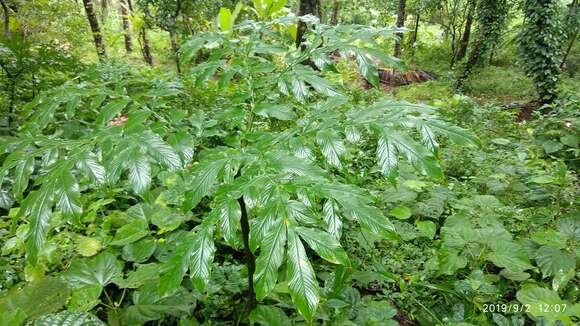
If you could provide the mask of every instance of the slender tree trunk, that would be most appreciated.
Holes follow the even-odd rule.
[[[460,43],[460,47],[456,56],[457,61],[461,60],[465,57],[469,43],[471,32],[476,6],[476,0],[471,0],[469,4],[468,12],[467,16],[464,31]]]
[[[138,40],[143,57],[144,61],[151,66],[153,66],[154,65],[148,38],[147,37],[145,25],[144,23],[143,25],[139,32]],[[134,10],[133,8],[132,1],[130,0],[126,0],[127,5],[131,16],[132,15],[133,15]]]
[[[420,21],[420,14],[418,11],[415,16],[415,24],[413,33],[409,42],[409,46],[411,50],[411,58],[414,59],[415,57],[416,43],[418,39],[418,32]]]
[[[565,51],[560,65],[560,69],[564,68],[566,61],[577,38],[578,32],[578,27],[577,22],[573,21],[577,19],[578,12],[577,14],[578,8],[578,0],[575,0],[569,5],[570,7],[567,19],[568,26],[568,28],[572,28],[573,30],[568,36],[568,44]]]
[[[130,15],[128,5],[126,1],[124,0],[119,0],[122,17],[122,21],[124,33],[125,48],[127,53],[131,53],[132,51],[132,43],[131,30],[130,21],[129,19]]]
[[[181,75],[181,68],[179,54],[179,46],[177,41],[176,28],[176,24],[181,11],[182,0],[177,0],[176,7],[174,14],[170,18],[169,25],[168,23],[169,28],[168,28],[170,39],[171,47],[173,52],[176,65],[177,72]]]
[[[241,225],[243,242],[244,246],[244,253],[246,257],[246,265],[248,269],[248,291],[247,298],[248,300],[247,305],[248,311],[252,311],[256,306],[257,301],[256,296],[254,289],[255,260],[255,257],[250,249],[249,240],[250,228],[246,205],[242,196],[238,200],[241,210],[241,216],[240,221]]]
[[[140,32],[141,46],[141,48],[143,56],[145,62],[151,66],[153,66],[154,65],[148,38],[147,37],[146,31],[145,27],[143,27]]]
[[[92,0],[83,0],[83,3],[85,10],[91,29],[96,49],[100,60],[106,59],[106,52],[105,47],[97,18],[94,9]]]
[[[340,0],[334,0],[333,2],[333,6],[332,13],[330,21],[330,25],[335,26],[338,24],[338,19],[340,7]]]
[[[399,29],[400,28],[404,27],[405,23],[406,15],[406,0],[399,0],[398,3],[398,8],[396,25]],[[394,57],[399,58],[401,57],[403,39],[404,35],[403,33],[397,33],[397,38],[395,41]]]
[[[468,60],[466,63],[462,73],[456,82],[456,89],[461,91],[464,87],[466,81],[470,75],[472,71],[480,60],[481,51],[485,37],[484,33],[480,33],[475,43],[471,52]]]
[[[5,1],[6,0],[0,0],[0,3],[3,9],[4,13],[4,32],[8,41],[12,41],[12,34],[10,28],[10,18],[9,9]]]
[[[320,17],[320,9],[319,0],[300,0],[298,16],[302,16],[310,14],[315,16]],[[307,26],[305,22],[300,21],[298,24],[296,39],[296,46],[297,48],[301,46],[303,41],[304,35],[307,29]]]
[[[564,68],[565,64],[573,46],[577,38],[578,32],[577,30],[571,38],[565,51],[560,65],[560,69]]]
[[[177,41],[177,37],[174,31],[172,30],[171,29],[169,33],[170,37],[171,47],[174,55],[174,59],[176,64],[176,67],[178,74],[181,74],[181,68],[179,54],[179,47]]]
[[[109,1],[111,0],[100,0],[101,8],[101,22],[103,25],[105,24],[108,17],[109,9]]]

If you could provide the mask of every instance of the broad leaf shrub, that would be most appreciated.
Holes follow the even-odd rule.
[[[65,307],[70,311],[37,319],[39,325],[50,324],[52,320],[85,320],[90,324],[99,324],[86,312],[107,310],[107,320],[136,325],[154,320],[189,318],[197,305],[212,306],[216,276],[229,281],[226,292],[245,295],[253,322],[274,315],[285,316],[285,311],[267,304],[277,302],[284,308],[295,309],[307,321],[327,318],[317,313],[321,300],[332,293],[321,289],[317,270],[335,271],[335,288],[342,288],[340,274],[353,267],[341,243],[345,229],[381,239],[400,240],[400,232],[361,181],[360,176],[374,176],[396,185],[402,165],[439,182],[444,177],[437,159],[439,143],[449,141],[462,145],[479,145],[477,137],[440,118],[435,107],[381,99],[371,103],[353,102],[345,88],[324,78],[337,70],[329,55],[338,51],[342,59],[352,63],[371,84],[378,84],[377,63],[399,66],[380,46],[393,35],[390,30],[353,26],[327,27],[306,16],[310,31],[303,49],[295,49],[290,31],[297,18],[285,17],[266,22],[247,21],[224,33],[199,33],[181,48],[186,73],[183,79],[112,64],[97,65],[61,86],[37,96],[24,110],[22,119],[26,122],[14,137],[4,137],[0,147],[2,152],[0,206],[8,211],[13,233],[6,251],[26,256],[26,291],[32,291],[51,274],[63,292],[42,313],[54,313]],[[357,322],[390,322],[395,310],[373,301],[367,302]],[[16,324],[39,317],[19,299],[1,314]],[[222,255],[231,255],[247,266],[241,269],[223,262]],[[409,218],[410,212],[400,208],[389,213],[396,218]],[[424,234],[433,234],[434,225],[422,224]],[[361,164],[357,157],[375,157],[371,164]]]
[[[347,246],[347,254],[363,261],[351,260],[354,265],[373,266],[364,277],[357,275],[358,282],[374,282],[387,289],[386,296],[392,300],[409,303],[399,308],[412,314],[422,324],[468,323],[474,325],[521,325],[528,319],[536,323],[574,325],[579,317],[577,272],[578,254],[578,204],[577,173],[573,167],[574,161],[557,161],[546,155],[542,141],[545,130],[538,128],[548,123],[558,123],[573,116],[577,109],[573,99],[558,112],[527,124],[512,124],[514,113],[499,108],[489,107],[482,108],[466,97],[458,96],[434,104],[443,108],[442,113],[459,124],[473,119],[473,129],[483,142],[482,151],[471,151],[460,147],[448,146],[442,158],[442,165],[448,180],[445,185],[410,177],[397,189],[382,190],[383,201],[391,208],[408,207],[412,215],[396,215],[405,219],[405,227],[393,221],[404,241],[388,247],[389,253],[376,263],[380,251],[356,235],[350,240],[355,245]],[[513,312],[516,305],[530,305],[529,313]],[[382,184],[377,184],[370,189],[378,192]],[[550,155],[560,155],[568,153],[567,149]],[[436,234],[426,225],[436,225]],[[417,302],[432,304],[417,307]]]

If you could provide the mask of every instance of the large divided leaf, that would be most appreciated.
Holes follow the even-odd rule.
[[[95,316],[89,313],[81,312],[64,311],[56,314],[48,315],[44,316],[36,320],[29,325],[33,326],[105,326],[107,325]]]
[[[210,227],[202,226],[195,233],[192,245],[191,260],[189,268],[191,277],[194,285],[198,291],[203,292],[210,278],[211,265],[213,261],[215,250],[215,246],[213,240],[213,233]]]
[[[183,207],[183,211],[189,211],[199,203],[203,197],[207,195],[211,188],[217,181],[218,174],[224,166],[226,162],[222,160],[218,160],[216,161],[205,161],[196,167],[195,176],[191,185],[191,189],[186,192]]]
[[[312,320],[317,309],[319,301],[319,285],[309,260],[307,256],[303,245],[296,231],[290,228],[288,231],[287,267],[289,280],[288,285],[293,302],[301,315],[308,320]]]
[[[96,256],[89,258],[78,259],[73,262],[67,271],[62,274],[70,284],[76,287],[80,287],[98,285],[102,287],[102,288],[109,284],[122,275],[123,263],[116,258],[112,253],[104,252]]]
[[[346,253],[338,241],[327,233],[313,228],[300,227],[296,227],[296,231],[305,242],[322,258],[334,264],[339,264],[349,266],[350,264]]]
[[[255,284],[254,286],[256,294],[258,300],[263,300],[273,289],[277,282],[278,270],[282,263],[284,255],[286,238],[286,224],[281,217],[275,223],[275,225],[271,228],[262,241],[260,254],[256,261],[256,272],[254,276]]]

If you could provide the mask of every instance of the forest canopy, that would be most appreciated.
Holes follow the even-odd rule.
[[[0,325],[74,326],[93,325],[422,325],[499,325],[575,325],[580,323],[580,185],[578,181],[580,106],[579,2],[575,0],[0,0]]]

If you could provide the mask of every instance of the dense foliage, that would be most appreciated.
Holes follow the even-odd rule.
[[[64,0],[52,9],[50,1],[26,5],[17,0],[2,0],[8,29],[0,38],[0,113],[0,320],[2,325],[440,325],[574,325],[580,322],[580,214],[578,176],[580,105],[577,80],[558,73],[563,61],[573,68],[578,55],[570,32],[565,45],[558,41],[564,20],[569,27],[577,2],[570,2],[567,14],[559,1],[515,3],[511,1],[468,0],[424,1],[308,1],[307,6],[287,0],[222,1],[132,0]],[[398,18],[414,29],[411,43],[399,42],[401,58],[391,57],[400,29],[392,26],[401,4],[415,20]],[[64,23],[61,35],[39,18],[48,15]],[[534,86],[550,110],[538,111]],[[456,56],[462,44],[470,45],[466,59]],[[468,87],[454,95],[457,78]],[[460,73],[449,69],[449,62],[460,61]],[[80,25],[74,13],[86,15]],[[84,31],[78,35],[70,31],[80,26]],[[101,44],[93,37],[97,26]],[[417,69],[434,69],[435,75]]]
[[[558,1],[530,0],[524,3],[525,13],[524,28],[520,37],[521,54],[527,74],[532,76],[538,93],[543,103],[551,103],[557,98],[557,88],[560,71],[560,51],[562,44],[562,36],[563,36],[561,23],[558,17]]]

